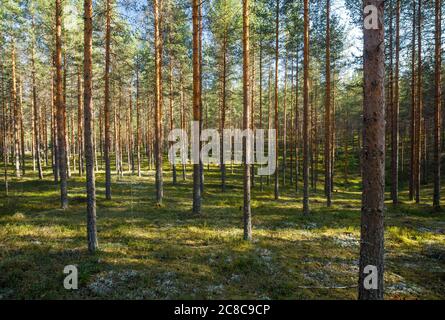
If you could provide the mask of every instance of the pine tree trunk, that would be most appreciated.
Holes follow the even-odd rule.
[[[22,82],[20,78],[18,81],[18,94],[19,100],[18,104],[19,108],[19,113],[20,133],[20,144],[21,164],[21,172],[24,177],[25,173],[25,139],[24,135],[23,114],[23,97]]]
[[[304,60],[303,65],[304,65],[303,102],[303,211],[304,215],[309,215],[309,193],[308,195],[309,187],[309,146],[308,142],[309,138],[309,89],[309,43],[309,0],[304,0]]]
[[[160,11],[162,6],[161,1],[163,0],[154,0],[153,4],[154,24],[154,39],[155,61],[155,161],[156,171],[155,175],[156,199],[158,205],[162,205],[163,191],[162,168],[162,136],[161,134],[162,126],[162,72],[161,68],[162,60],[161,36],[160,25]]]
[[[279,170],[278,153],[279,147],[278,142],[279,128],[278,121],[279,123],[278,114],[278,90],[279,56],[279,0],[276,0],[276,15],[275,34],[276,32],[275,39],[275,72],[274,95],[274,129],[276,130],[275,143],[275,156],[276,166],[275,175],[274,192],[275,200],[279,200]]]
[[[173,110],[173,102],[174,104],[173,97],[173,56],[170,52],[169,73],[169,106],[170,126],[170,130],[171,132],[174,128],[174,122],[173,117],[174,119]],[[172,181],[173,185],[177,185],[177,174],[176,165],[174,161],[172,164]],[[171,44],[171,39],[170,41],[170,46]]]
[[[399,70],[400,60],[399,62],[400,50],[400,0],[396,0],[396,37],[395,42],[396,58],[395,65],[394,88],[394,101],[392,105],[392,139],[391,146],[392,144],[391,153],[392,151],[391,158],[391,176],[392,180],[391,189],[391,195],[394,206],[398,204],[398,192],[399,148]]]
[[[6,104],[5,102],[6,96],[4,92],[4,68],[2,60],[0,67],[0,80],[1,78],[0,92],[2,104],[1,103],[2,111],[2,120],[3,138],[2,142],[3,146],[3,151],[2,149],[3,154],[4,176],[5,195],[7,198],[9,194],[8,175],[8,164],[7,166],[8,160],[8,143],[7,134],[8,136],[7,127],[7,123]],[[0,56],[4,57],[3,49],[0,49],[0,52],[3,54]]]
[[[221,186],[222,192],[226,192],[226,165],[224,162],[224,134],[226,118],[226,99],[227,93],[226,95],[227,75],[227,28],[224,31],[222,51],[222,62],[221,91],[221,95],[220,130],[221,137],[220,140],[220,158],[221,182]]]
[[[200,81],[201,83],[200,68],[200,44],[199,37],[200,33],[199,12],[200,0],[193,0],[192,9],[193,31],[193,120],[201,123],[200,100],[201,92],[201,88]],[[193,213],[197,214],[201,214],[201,181],[200,163],[193,163]]]
[[[410,161],[409,184],[409,199],[411,202],[414,198],[414,187],[415,165],[415,159],[416,161],[415,153],[416,145],[415,147],[416,127],[416,72],[415,74],[416,50],[415,44],[416,42],[416,0],[413,0],[413,10],[412,33],[411,56],[411,112],[410,135]]]
[[[251,105],[250,96],[250,68],[249,64],[250,52],[250,33],[249,0],[243,0],[243,126],[244,130],[250,130]],[[251,178],[250,176],[251,172],[250,165],[248,161],[248,155],[252,147],[250,139],[246,138],[243,143],[244,155],[244,204],[243,208],[244,218],[244,240],[251,241],[252,239],[251,205]]]
[[[56,53],[55,57],[56,75],[56,97],[57,131],[57,139],[58,143],[57,148],[60,180],[61,204],[62,209],[66,209],[68,205],[67,178],[67,164],[66,141],[66,113],[63,95],[62,58],[62,14],[63,10],[61,4],[61,0],[56,0]]]
[[[111,145],[111,140],[110,123],[111,119],[110,100],[110,86],[109,82],[110,72],[110,61],[111,29],[111,0],[107,0],[106,15],[106,24],[105,47],[105,77],[104,75],[105,88],[104,99],[105,97],[104,106],[104,115],[105,137],[104,147],[105,169],[105,194],[107,200],[111,200],[111,161],[110,157]]]
[[[93,102],[92,91],[92,33],[93,25],[92,16],[93,12],[92,0],[84,0],[84,113],[84,134],[85,154],[86,172],[87,204],[87,230],[88,248],[89,252],[93,253],[97,250],[98,246],[96,222],[96,198],[95,175],[94,169],[93,124],[93,116],[94,118],[92,107]]]
[[[136,122],[137,140],[136,144],[137,162],[137,173],[138,177],[141,177],[141,153],[142,135],[140,108],[140,103],[139,82],[139,67],[138,65],[136,72]]]
[[[422,123],[423,108],[422,71],[422,41],[421,37],[422,25],[422,1],[420,0],[418,2],[417,34],[418,38],[417,44],[418,48],[417,73],[417,99],[416,122],[415,129],[416,127],[415,138],[415,172],[414,181],[415,199],[416,203],[420,203],[420,191],[421,157],[421,142],[422,144],[421,135],[422,131],[421,129]]]
[[[37,93],[36,78],[35,55],[35,51],[34,42],[35,44],[34,34],[33,35],[32,45],[31,52],[31,64],[32,72],[31,70],[32,82],[32,101],[34,118],[33,120],[35,145],[34,152],[35,159],[37,160],[37,170],[39,175],[39,179],[42,180],[43,176],[42,165],[40,157],[40,134],[39,129],[40,117],[39,119],[40,114],[40,110],[39,105],[37,102]],[[34,14],[32,17],[32,29],[34,33],[34,16]]]
[[[16,67],[16,57],[15,42],[14,39],[12,44],[11,63],[12,68],[11,73],[12,81],[11,94],[11,102],[14,116],[13,121],[13,127],[14,147],[15,169],[15,173],[17,178],[21,177],[20,160],[20,135],[19,131],[20,127],[19,118],[19,105],[17,95],[17,90]]]
[[[326,5],[326,72],[326,83],[325,118],[325,146],[324,151],[325,173],[325,189],[327,206],[330,207],[332,202],[331,177],[331,87],[330,44],[330,0],[327,0]]]
[[[441,10],[441,0],[435,0],[435,94],[434,125],[434,184],[433,205],[436,210],[440,210],[440,187],[441,157],[441,116],[441,98],[442,94],[441,81],[441,64],[442,60],[441,51],[441,17],[442,19]]]
[[[384,27],[382,23],[384,19],[384,1],[378,0],[366,0],[364,5],[374,5],[378,11],[378,29],[370,29],[364,28],[364,58],[363,62],[364,70],[363,131],[362,171],[363,187],[361,221],[361,231],[358,298],[364,300],[378,300],[383,299],[383,275],[384,243],[384,202],[385,170],[385,99],[384,86],[385,72],[384,65],[385,61],[384,48]],[[367,266],[374,266],[377,270],[377,289],[366,289],[365,284],[367,273]]]
[[[79,176],[83,176],[83,165],[84,167],[83,160],[83,156],[84,142],[83,144],[84,139],[82,138],[83,130],[82,120],[83,116],[82,108],[81,89],[81,74],[80,65],[78,69],[77,90],[77,101],[78,105],[77,126],[77,148],[79,167]]]
[[[283,97],[283,119],[282,123],[283,127],[282,136],[283,134],[282,157],[282,172],[283,186],[287,185],[286,184],[286,173],[287,165],[286,167],[287,155],[287,100],[286,102],[287,96],[287,80],[288,76],[287,71],[288,60],[287,53],[286,51],[285,64],[284,82]]]

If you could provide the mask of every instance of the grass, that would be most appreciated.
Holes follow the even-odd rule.
[[[178,185],[172,185],[170,170],[165,166],[164,201],[161,207],[155,206],[154,175],[153,171],[145,171],[142,178],[127,175],[119,179],[113,176],[112,201],[104,200],[104,172],[97,174],[97,217],[100,251],[94,255],[87,254],[86,245],[85,187],[83,178],[73,175],[69,182],[70,206],[68,210],[59,210],[59,190],[47,169],[44,181],[36,181],[36,174],[30,171],[21,180],[10,180],[10,196],[5,198],[3,191],[0,200],[0,299],[282,299],[355,299],[358,268],[360,209],[360,181],[351,179],[346,190],[340,182],[335,188],[333,208],[325,208],[322,190],[311,193],[311,216],[302,217],[301,194],[288,184],[281,191],[280,201],[273,200],[273,186],[265,184],[264,192],[260,191],[258,179],[253,192],[253,241],[249,243],[242,241],[242,171],[237,167],[232,175],[228,169],[228,188],[225,194],[220,192],[218,168],[212,167],[206,172],[202,216],[191,214],[191,171],[184,182],[178,174]],[[395,209],[388,202],[385,220],[385,286],[387,299],[445,299],[445,221],[443,213],[435,213],[429,205],[431,197],[431,186],[424,186],[421,206],[407,201],[405,192],[401,196],[403,203]],[[75,264],[79,271],[79,290],[65,290],[63,286],[63,266]]]

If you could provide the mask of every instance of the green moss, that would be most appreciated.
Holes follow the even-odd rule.
[[[191,215],[191,175],[173,187],[168,166],[165,166],[165,196],[162,208],[155,205],[154,180],[153,171],[140,178],[128,176],[113,180],[111,201],[104,200],[104,173],[97,174],[97,216],[100,251],[91,257],[86,251],[85,184],[83,178],[73,175],[69,182],[70,208],[64,211],[58,208],[59,192],[47,169],[44,181],[37,181],[31,171],[20,181],[11,178],[9,198],[0,195],[0,298],[63,299],[109,298],[138,299],[210,299],[355,299],[358,268],[360,209],[360,183],[356,177],[350,177],[347,185],[341,183],[335,186],[333,208],[326,208],[323,193],[311,191],[311,215],[302,217],[301,193],[295,193],[293,186],[281,187],[280,201],[273,200],[273,187],[263,179],[264,191],[260,191],[259,178],[252,193],[253,229],[253,240],[250,244],[242,240],[242,171],[237,167],[232,175],[228,169],[227,193],[220,192],[218,168],[212,166],[206,173],[202,216]],[[386,274],[385,281],[387,299],[437,299],[445,297],[445,224],[442,213],[434,213],[429,205],[431,190],[430,186],[424,186],[421,206],[408,202],[406,192],[401,193],[402,204],[395,209],[388,201],[385,222]],[[74,263],[79,269],[79,291],[68,291],[63,288],[63,266]]]

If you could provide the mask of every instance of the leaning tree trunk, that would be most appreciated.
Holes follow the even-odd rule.
[[[372,29],[364,28],[364,58],[363,63],[364,71],[363,129],[362,172],[363,186],[362,201],[361,224],[360,260],[359,267],[359,284],[358,295],[359,299],[368,299],[372,300],[383,299],[384,237],[384,197],[385,175],[385,105],[384,82],[385,77],[384,32],[384,0],[365,0],[365,6],[371,5],[377,8],[378,22],[378,29]],[[377,271],[376,288],[367,287],[367,273]]]

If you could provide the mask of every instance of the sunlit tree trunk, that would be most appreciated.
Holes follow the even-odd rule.
[[[416,127],[415,138],[415,170],[414,183],[415,199],[416,203],[420,203],[420,192],[421,158],[421,144],[422,142],[421,137],[422,129],[421,131],[423,112],[423,94],[422,85],[423,87],[422,78],[423,69],[422,64],[422,40],[421,36],[422,28],[422,1],[420,0],[418,2],[417,34],[418,38],[417,45],[418,56],[417,65],[417,105],[416,116],[415,118],[416,122],[415,129]]]
[[[250,68],[249,64],[250,52],[250,20],[249,13],[250,15],[249,0],[243,0],[243,126],[244,130],[249,130],[251,124],[250,119],[251,115],[250,86]],[[251,205],[251,178],[250,176],[251,172],[250,165],[248,161],[248,154],[252,148],[249,139],[245,139],[243,148],[244,150],[244,204],[243,208],[244,218],[244,240],[250,241],[252,238]]]
[[[308,195],[309,187],[309,146],[308,142],[309,136],[309,85],[309,18],[309,0],[304,0],[304,60],[303,65],[304,65],[303,102],[303,212],[305,215],[309,214],[309,193]]]
[[[385,77],[384,32],[384,0],[365,0],[364,5],[373,5],[378,11],[378,29],[364,28],[364,49],[363,68],[364,76],[363,125],[362,175],[363,183],[362,200],[359,281],[358,298],[364,300],[372,300],[383,299],[383,284],[384,232],[384,197],[385,175],[385,104],[384,81]],[[368,266],[373,266],[377,272],[377,289],[366,288],[365,279],[369,272]]]
[[[84,144],[83,142],[84,140],[82,136],[83,134],[83,120],[82,122],[83,114],[82,109],[81,86],[81,76],[80,65],[78,69],[77,90],[77,99],[78,107],[77,130],[77,148],[79,167],[79,176],[83,176],[83,169],[84,165],[83,160],[84,159],[83,154]]]
[[[201,89],[200,81],[201,83],[200,66],[200,44],[199,37],[200,33],[199,29],[200,25],[199,20],[199,12],[200,0],[193,0],[192,9],[193,35],[193,120],[201,123],[200,101]],[[193,164],[193,213],[197,214],[201,214],[201,180],[200,163],[196,164]]]
[[[137,166],[137,173],[138,177],[141,177],[141,153],[142,135],[140,108],[139,77],[139,67],[137,67],[136,74],[136,126],[137,136],[136,140]]]
[[[276,0],[276,8],[275,39],[275,73],[274,96],[274,128],[276,131],[275,148],[275,152],[276,166],[277,170],[275,172],[274,194],[276,201],[279,197],[279,170],[278,153],[279,147],[278,142],[279,128],[278,121],[279,123],[278,114],[278,90],[279,56],[279,0]]]
[[[15,39],[12,43],[11,64],[11,103],[13,110],[14,117],[13,122],[14,151],[15,165],[15,173],[18,178],[21,176],[20,153],[20,138],[19,107],[19,102],[17,96],[17,89],[16,66],[16,56]]]
[[[61,202],[61,207],[65,210],[68,206],[67,175],[66,133],[66,113],[63,95],[62,58],[62,41],[61,37],[62,29],[62,14],[63,10],[61,4],[61,0],[56,0],[56,54],[55,58],[56,74],[56,103],[57,125],[57,139],[58,143],[57,148],[60,180]]]
[[[84,113],[84,136],[85,152],[86,174],[87,202],[87,229],[88,249],[92,254],[97,250],[98,246],[96,222],[96,191],[95,182],[94,159],[94,143],[93,136],[94,132],[93,125],[93,110],[92,106],[93,102],[92,89],[92,37],[93,23],[92,19],[93,11],[92,0],[84,0]]]
[[[160,25],[160,10],[162,6],[161,1],[163,0],[154,0],[153,4],[154,24],[154,39],[155,61],[155,134],[155,161],[156,171],[155,175],[156,199],[158,205],[162,205],[163,193],[162,161],[162,135],[161,133],[162,127],[162,72],[161,68],[162,60],[161,36]]]
[[[325,184],[326,202],[328,207],[330,207],[332,202],[331,177],[331,127],[331,77],[330,44],[330,0],[327,0],[326,5],[326,72],[326,86],[325,109],[325,140],[324,153],[325,175]]]
[[[1,61],[0,68],[0,77],[1,81],[0,86],[1,104],[2,110],[2,127],[3,141],[2,139],[3,148],[2,152],[4,169],[4,180],[5,194],[6,198],[9,194],[8,175],[8,141],[7,134],[8,136],[7,127],[7,122],[6,105],[5,101],[6,97],[4,90],[4,81],[5,83],[4,74],[4,70],[3,61]],[[2,49],[0,49],[1,57],[5,57],[4,53]]]
[[[111,29],[111,0],[107,0],[106,7],[106,23],[105,46],[105,69],[104,84],[105,88],[104,99],[104,116],[105,136],[104,147],[105,169],[105,195],[107,200],[111,200],[111,161],[110,157],[111,145],[111,140],[110,123],[111,119],[110,100],[110,86],[109,82],[110,72],[110,61]]]

